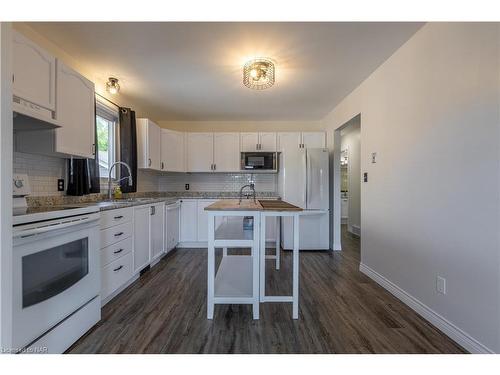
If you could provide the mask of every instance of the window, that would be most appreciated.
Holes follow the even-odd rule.
[[[116,108],[113,108],[97,100],[96,105],[96,122],[97,142],[97,146],[99,162],[99,170],[101,178],[107,178],[109,174],[109,168],[114,162],[118,160],[118,133],[117,129],[118,123],[118,113]],[[113,169],[112,178],[116,178],[116,169]]]

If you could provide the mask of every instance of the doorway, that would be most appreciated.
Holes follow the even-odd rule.
[[[358,114],[334,131],[333,170],[333,205],[332,209],[333,213],[333,250],[342,250],[341,236],[343,224],[349,234],[357,237],[361,237],[361,128],[361,115]]]

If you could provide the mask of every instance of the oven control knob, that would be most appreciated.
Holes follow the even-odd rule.
[[[24,185],[23,180],[19,179],[15,179],[17,180],[14,180],[14,184],[16,188],[22,188]]]

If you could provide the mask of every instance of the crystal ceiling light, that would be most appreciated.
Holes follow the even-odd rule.
[[[252,89],[261,90],[266,89],[274,85],[275,81],[275,66],[273,62],[269,59],[265,58],[259,58],[248,61],[244,66],[243,69],[243,82],[245,86]]]
[[[106,84],[106,89],[110,94],[114,94],[113,95],[118,93],[120,89],[120,85],[118,83],[118,79],[116,78],[110,77],[109,76],[108,81]]]

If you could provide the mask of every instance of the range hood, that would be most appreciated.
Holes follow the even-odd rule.
[[[54,117],[54,112],[14,96],[12,105],[13,113],[13,123],[15,131],[22,131],[45,130],[61,127],[59,123]]]

